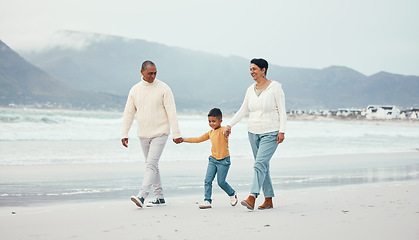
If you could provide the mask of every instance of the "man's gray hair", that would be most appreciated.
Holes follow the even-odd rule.
[[[141,67],[144,72],[148,66],[156,66],[152,61],[148,60],[147,60],[142,63],[142,67]]]

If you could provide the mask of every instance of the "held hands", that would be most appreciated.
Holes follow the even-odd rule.
[[[173,141],[174,143],[179,144],[185,141],[182,139],[184,138],[180,137],[178,138],[174,138]]]
[[[229,125],[227,125],[223,133],[224,137],[227,138],[228,138],[231,133],[231,126]]]

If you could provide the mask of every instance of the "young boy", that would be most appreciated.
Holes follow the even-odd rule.
[[[214,108],[209,112],[208,116],[209,126],[213,129],[199,137],[191,138],[183,138],[183,142],[195,143],[199,143],[210,139],[212,144],[211,154],[208,165],[205,180],[205,195],[204,202],[198,206],[201,209],[211,208],[212,198],[211,200],[212,190],[212,183],[216,174],[218,184],[227,194],[230,198],[230,203],[233,207],[238,203],[236,191],[226,182],[227,175],[230,165],[230,157],[228,145],[228,138],[224,138],[223,132],[225,128],[221,126],[222,120],[222,113],[220,109]]]

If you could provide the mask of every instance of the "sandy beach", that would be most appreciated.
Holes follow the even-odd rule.
[[[127,197],[127,201],[107,201],[63,204],[59,203],[45,206],[19,207],[0,207],[0,230],[2,239],[252,239],[256,238],[299,239],[395,239],[414,240],[419,239],[419,181],[398,182],[354,185],[339,187],[285,191],[277,190],[277,196],[274,201],[275,209],[250,211],[239,205],[232,207],[225,195],[215,195],[212,209],[198,210],[197,203],[202,196],[168,199],[167,206],[139,209]],[[264,200],[259,198],[257,204]],[[238,198],[245,198],[244,194]]]
[[[295,189],[285,189],[286,183],[276,187],[276,196],[274,200],[274,209],[249,211],[239,204],[234,207],[230,206],[228,197],[220,191],[218,186],[214,184],[213,209],[199,210],[198,205],[202,200],[202,193],[199,189],[194,192],[184,192],[184,196],[174,193],[183,190],[179,187],[166,195],[167,206],[139,209],[130,200],[129,191],[124,192],[122,197],[110,197],[106,195],[102,198],[70,199],[71,195],[66,195],[56,198],[49,198],[42,196],[29,204],[23,204],[19,196],[15,196],[17,204],[11,202],[0,204],[0,239],[132,239],[252,239],[256,238],[293,239],[371,239],[388,240],[392,239],[415,240],[419,239],[419,183],[417,166],[419,152],[410,153],[378,154],[365,154],[282,159],[271,164],[274,179],[280,174],[288,174],[277,170],[283,168],[295,173],[303,170],[307,172],[314,171],[313,167],[306,169],[311,161],[328,172],[349,168],[345,164],[359,165],[363,162],[368,162],[364,170],[344,171],[348,175],[357,174],[344,179],[333,177],[322,178],[318,181],[312,179],[325,174],[307,176],[312,183],[304,185],[306,179],[302,178],[301,185],[293,185]],[[116,181],[113,176],[141,179],[143,163],[117,163],[107,164],[12,166],[1,166],[0,173],[3,188],[8,184],[35,187],[39,184],[50,184],[56,182],[61,185],[67,182],[71,184],[95,182],[102,178],[106,182]],[[205,170],[205,161],[192,163],[178,162],[162,162],[161,167],[166,184],[170,186],[169,179],[176,181],[174,185],[182,184],[178,169],[183,169],[181,175],[189,175],[196,178],[185,178],[185,181],[193,181],[200,186]],[[243,200],[247,197],[251,176],[251,161],[233,163],[230,176],[233,186],[237,186],[239,199]],[[370,167],[379,163],[382,172]],[[263,203],[263,195],[257,201],[257,206]],[[248,185],[239,187],[238,182]],[[404,165],[397,167],[402,161]]]

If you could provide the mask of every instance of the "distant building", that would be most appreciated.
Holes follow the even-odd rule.
[[[333,117],[346,118],[351,118],[364,119],[362,118],[371,119],[408,119],[419,120],[419,107],[412,108],[408,110],[401,110],[397,107],[393,105],[367,105],[369,106],[365,109],[341,108],[337,110],[300,110],[302,109],[294,110],[287,110],[287,115],[292,116],[303,116],[308,119],[310,118],[314,118],[317,116]]]
[[[365,111],[365,115],[366,119],[396,119],[401,117],[400,112],[400,108],[399,110],[396,106],[386,105],[369,105]]]
[[[328,110],[320,110],[319,113],[321,116],[331,116],[331,112]]]
[[[299,110],[291,110],[287,111],[287,114],[290,115],[300,115],[305,114],[305,111],[303,110],[297,109]]]
[[[357,116],[361,114],[362,110],[360,109],[354,109],[344,108],[340,108],[342,109],[338,109],[336,113],[336,116],[346,117],[351,116]]]
[[[337,114],[337,110],[329,110],[328,116],[336,116]]]
[[[419,119],[419,108],[412,108],[409,110],[402,111],[403,115],[404,114],[406,118],[411,119]]]

